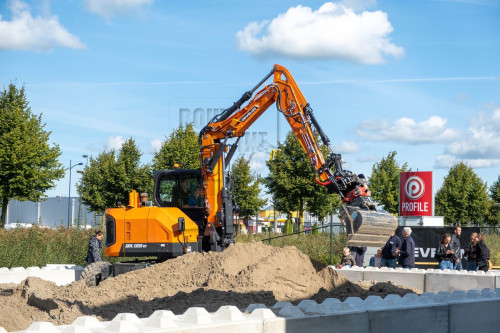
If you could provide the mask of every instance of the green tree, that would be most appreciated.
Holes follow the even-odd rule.
[[[328,193],[327,188],[316,183],[314,185],[316,190],[311,197],[307,199],[306,204],[306,208],[312,215],[316,216],[321,223],[323,228],[326,217],[327,218],[331,214],[338,210],[342,203],[340,197],[341,195]],[[326,146],[321,145],[319,149],[322,149],[323,156],[328,156],[329,152]]]
[[[258,214],[261,207],[267,203],[267,200],[259,198],[260,194],[260,185],[263,179],[258,175],[256,176],[251,173],[249,162],[244,156],[237,158],[231,168],[232,174],[234,178],[234,186],[233,193],[236,202],[240,208],[239,215],[243,218],[247,219]]]
[[[264,183],[274,198],[276,209],[287,214],[288,220],[291,220],[292,212],[299,211],[299,221],[297,230],[303,230],[303,214],[307,200],[313,197],[315,193],[318,189],[314,181],[314,171],[306,154],[293,132],[289,132],[287,136],[284,144],[280,144],[274,158],[266,163],[270,171],[268,176],[264,179]]]
[[[461,162],[450,168],[448,175],[444,178],[443,185],[437,192],[435,198],[435,214],[444,216],[445,223],[450,224],[464,225],[475,224],[481,224],[484,222],[490,206],[490,198],[488,197],[486,184],[478,177],[471,167]]]
[[[372,193],[373,200],[384,206],[385,210],[393,214],[399,214],[399,176],[400,172],[412,171],[408,167],[407,163],[405,163],[401,166],[399,166],[395,159],[396,151],[392,151],[379,162],[374,164],[372,168],[372,173],[369,179],[369,187]]]
[[[198,135],[195,131],[192,124],[188,124],[184,127],[181,123],[178,128],[173,131],[167,139],[163,142],[159,151],[155,153],[153,160],[153,170],[172,169],[176,163],[178,164],[181,169],[195,169],[200,168],[200,147],[198,139]]]
[[[498,176],[498,179],[491,185],[489,189],[491,201],[491,204],[489,210],[488,219],[488,223],[492,225],[500,225],[500,176]]]
[[[65,170],[58,159],[61,153],[58,145],[48,143],[51,132],[44,130],[45,125],[42,121],[41,115],[35,116],[32,112],[26,97],[24,87],[18,90],[14,84],[10,85],[0,93],[0,193],[1,207],[0,228],[4,228],[8,203],[11,199],[39,201],[45,191],[55,186],[55,181],[63,178]]]
[[[77,186],[77,190],[84,203],[89,206],[92,211],[98,212],[102,212],[109,207],[115,207],[118,203],[127,204],[129,192],[133,190],[152,194],[152,183],[153,181],[149,165],[140,165],[140,158],[142,154],[135,144],[134,140],[129,138],[122,146],[117,157],[114,149],[108,152],[104,151],[95,158],[90,158],[90,165],[85,167],[81,180]]]

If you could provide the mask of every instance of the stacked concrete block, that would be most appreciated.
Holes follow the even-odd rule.
[[[53,282],[59,286],[66,285],[71,283],[79,279],[83,269],[81,266],[73,265],[48,265],[42,268],[36,267],[30,267],[26,268],[20,267],[8,269],[4,267],[0,269],[0,284],[5,283],[20,283],[28,277],[37,277],[44,280]]]
[[[495,274],[491,272],[481,272],[453,271],[446,270],[442,271],[436,270],[438,271],[428,272],[425,275],[425,291],[431,292],[446,291],[452,292],[456,290],[468,290],[488,288],[492,289],[496,289],[495,280]]]
[[[345,267],[340,268],[342,269],[337,269],[333,266],[328,266],[330,267],[337,270],[337,272],[341,273],[343,275],[350,281],[363,281],[364,279],[364,269],[356,266],[351,268]]]
[[[351,297],[342,302],[337,299],[326,299],[320,305],[313,300],[305,300],[296,305],[288,302],[278,302],[270,309],[258,304],[251,305],[243,312],[232,306],[223,306],[214,313],[209,313],[203,308],[197,307],[191,308],[181,315],[174,315],[171,311],[165,310],[156,311],[148,317],[142,319],[131,313],[119,314],[109,322],[99,322],[95,317],[79,317],[71,325],[57,326],[44,322],[36,322],[20,333],[137,333],[141,332],[158,333],[188,333],[215,332],[285,333],[306,332],[310,333],[343,332],[386,332],[391,327],[398,327],[407,332],[464,332],[471,331],[484,333],[497,332],[500,324],[500,289],[493,290],[486,288],[481,290],[447,292],[416,294],[408,294],[403,297],[394,294],[386,297],[370,296],[364,300]],[[0,327],[0,333],[7,332]]]
[[[372,267],[362,268],[346,268],[338,269],[333,266],[328,266],[343,275],[350,281],[359,281],[363,280],[367,281],[392,282],[396,284],[413,288],[425,292],[431,292],[436,293],[440,291],[452,292],[458,290],[470,290],[487,288],[491,289],[500,288],[500,271],[479,272],[432,269],[422,270],[424,269],[383,268],[376,268]]]
[[[12,283],[16,283],[17,284],[21,282],[27,278],[28,274],[25,268],[21,267],[18,267],[9,269],[5,267],[1,267],[3,268],[0,268],[0,284]]]
[[[423,291],[425,288],[425,270],[414,270],[399,268],[394,269],[382,268],[381,269],[375,268],[370,269],[365,269],[364,276],[364,280],[371,281],[387,282],[390,281],[394,282],[396,284],[402,285],[419,290]]]

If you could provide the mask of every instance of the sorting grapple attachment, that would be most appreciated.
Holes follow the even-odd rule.
[[[383,247],[389,238],[396,229],[398,225],[397,219],[393,215],[372,210],[366,210],[355,207],[344,206],[340,211],[341,215],[345,222],[348,240],[347,241],[347,246],[354,246]]]

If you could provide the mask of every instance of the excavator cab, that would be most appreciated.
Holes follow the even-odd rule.
[[[155,202],[158,207],[177,207],[182,211],[192,220],[200,226],[204,218],[205,199],[202,184],[202,174],[200,169],[177,169],[175,170],[159,170],[154,172],[154,198]]]

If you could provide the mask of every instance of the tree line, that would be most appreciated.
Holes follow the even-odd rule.
[[[55,186],[55,182],[63,177],[66,170],[58,160],[61,153],[58,144],[49,144],[50,131],[45,131],[41,116],[33,115],[23,88],[19,89],[11,84],[0,93],[0,201],[1,205],[0,228],[4,227],[8,201],[13,199],[37,201],[44,197],[44,192]],[[242,155],[230,165],[230,176],[235,201],[239,207],[240,218],[249,218],[256,215],[267,202],[260,194],[265,190],[276,210],[285,213],[291,222],[293,212],[299,212],[298,231],[303,229],[303,211],[307,210],[321,221],[337,211],[341,203],[339,196],[328,194],[326,188],[314,182],[314,170],[294,134],[290,132],[283,143],[278,146],[272,158],[266,162],[269,172],[265,177],[252,173],[249,161]],[[105,208],[128,202],[128,193],[133,190],[152,194],[153,188],[152,170],[172,169],[175,163],[182,169],[200,168],[198,135],[191,124],[179,126],[163,141],[161,147],[155,154],[151,163],[141,163],[142,153],[132,138],[128,138],[119,150],[102,151],[97,157],[91,157],[88,165],[84,169],[77,190],[82,199],[93,211],[102,212]],[[445,223],[462,225],[477,224],[500,225],[498,210],[500,178],[488,188],[470,166],[462,162],[452,167],[435,197],[435,214],[445,216]],[[397,215],[399,202],[399,172],[411,171],[407,163],[399,164],[394,151],[373,165],[372,172],[369,182],[373,200],[389,212]],[[320,147],[326,155],[326,147]]]

